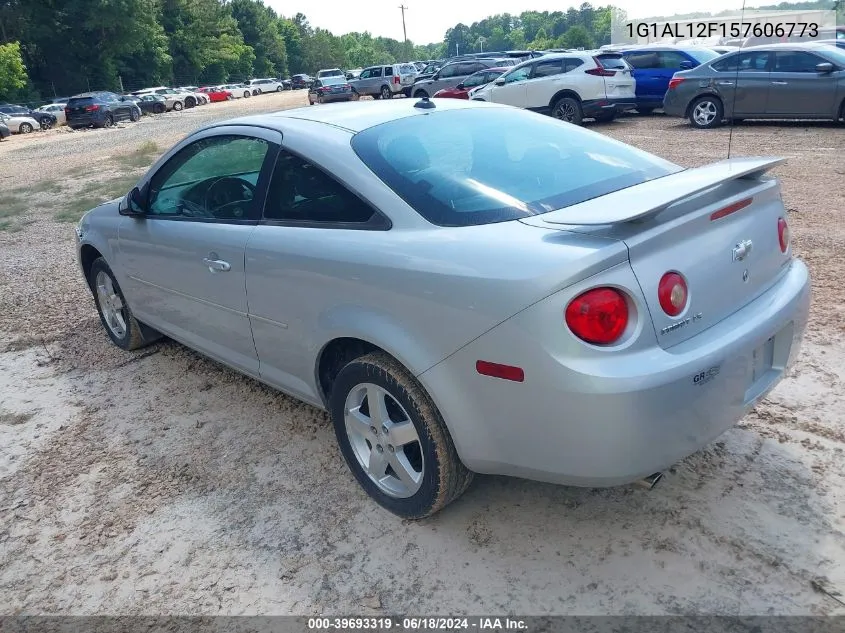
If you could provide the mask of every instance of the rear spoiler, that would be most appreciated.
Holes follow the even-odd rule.
[[[754,178],[785,162],[785,158],[744,157],[728,159],[697,168],[688,169],[586,201],[568,208],[559,209],[539,216],[545,223],[572,225],[607,225],[633,221],[662,211],[676,203],[725,182],[742,178]]]

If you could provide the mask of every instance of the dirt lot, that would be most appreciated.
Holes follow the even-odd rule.
[[[605,490],[576,489],[496,477],[479,477],[464,498],[434,518],[414,523],[399,520],[368,501],[341,461],[326,415],[225,369],[169,341],[128,356],[112,346],[102,330],[74,262],[72,223],[90,203],[123,190],[157,154],[200,124],[248,111],[272,110],[306,102],[299,91],[218,104],[103,131],[42,133],[0,144],[0,416],[0,602],[5,612],[46,613],[314,614],[319,613],[572,613],[845,614],[845,291],[845,227],[839,219],[845,194],[845,129],[831,125],[743,124],[733,132],[733,155],[782,154],[790,161],[777,170],[791,214],[795,251],[811,265],[815,291],[810,327],[801,359],[788,378],[739,427],[676,466],[653,492],[630,487]],[[695,131],[675,120],[654,116],[626,119],[593,128],[690,167],[726,156],[729,130]]]

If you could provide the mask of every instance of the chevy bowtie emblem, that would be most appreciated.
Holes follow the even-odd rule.
[[[751,251],[753,245],[751,240],[743,240],[736,245],[733,249],[732,253],[733,261],[740,261],[746,258]]]

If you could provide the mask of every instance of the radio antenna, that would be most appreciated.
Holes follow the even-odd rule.
[[[737,92],[739,87],[738,84],[740,66],[739,65],[739,53],[737,56],[737,61],[731,109],[731,115],[729,133],[729,138],[727,156],[729,159],[731,156],[732,137],[735,124],[735,107]],[[740,28],[742,28],[744,20],[745,4],[746,0],[743,0],[741,12]],[[740,46],[740,52],[742,49],[742,43]]]

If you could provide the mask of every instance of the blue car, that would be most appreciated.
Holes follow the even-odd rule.
[[[696,67],[719,56],[716,52],[706,48],[692,47],[683,48],[673,46],[664,45],[649,47],[638,47],[633,49],[620,51],[626,61],[633,69],[633,76],[636,81],[636,110],[642,114],[649,114],[653,109],[661,108],[670,80],[676,72]]]

